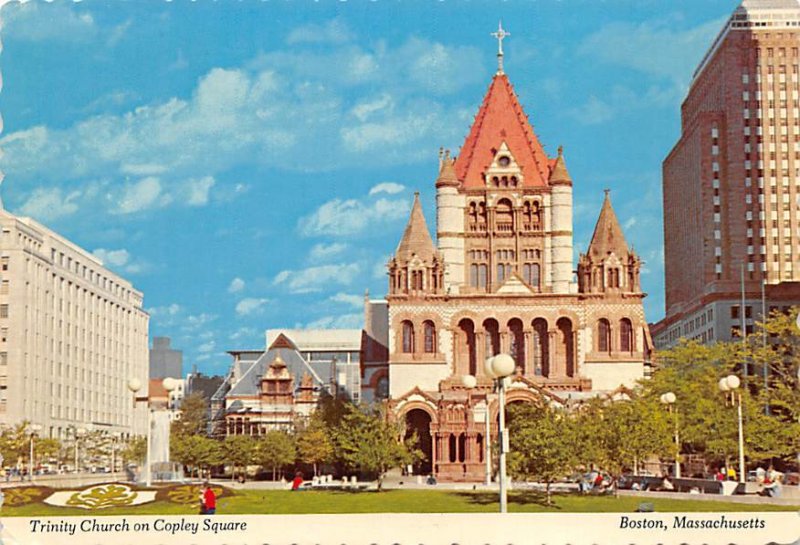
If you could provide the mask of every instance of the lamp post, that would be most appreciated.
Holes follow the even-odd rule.
[[[738,438],[739,460],[739,482],[744,484],[745,480],[744,445],[743,431],[742,410],[741,393],[737,391],[741,383],[740,379],[735,375],[730,375],[720,379],[718,385],[719,389],[725,393],[730,392],[731,397],[733,402],[737,403],[738,423]]]
[[[33,481],[34,467],[34,439],[41,430],[43,426],[36,424],[30,426],[28,433],[30,437],[29,454],[29,481],[32,482]]]
[[[681,478],[680,453],[679,426],[678,428],[678,411],[676,406],[674,412],[674,439],[676,451],[675,456],[675,465],[674,478]],[[672,392],[668,392],[661,395],[660,399],[661,403],[665,405],[670,413],[673,414],[673,407],[676,401],[676,395]]]
[[[133,403],[135,408],[137,402],[143,402],[147,403],[148,411],[148,417],[146,443],[145,484],[149,488],[152,484],[152,473],[151,468],[152,444],[153,410],[149,394],[145,396],[137,396],[136,394],[142,387],[142,381],[136,378],[131,378],[127,385],[130,391],[134,394]],[[169,394],[177,385],[177,381],[172,378],[168,377],[162,380],[162,384],[167,393],[167,406],[169,406]]]
[[[498,431],[499,447],[499,478],[500,512],[507,513],[507,492],[506,459],[509,448],[509,444],[505,422],[505,396],[506,378],[514,373],[516,365],[514,360],[509,354],[500,354],[487,359],[484,365],[484,369],[487,375],[494,380],[497,387],[499,408],[499,427]]]

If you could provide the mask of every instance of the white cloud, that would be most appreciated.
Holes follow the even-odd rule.
[[[83,194],[79,191],[72,191],[65,195],[60,188],[39,188],[34,191],[22,205],[19,210],[20,214],[32,217],[40,221],[45,222],[53,221],[75,213],[79,208],[77,201]]]
[[[350,285],[360,272],[359,264],[344,264],[313,266],[305,269],[294,271],[285,270],[280,272],[272,282],[277,285],[286,285],[291,293],[304,293],[317,292],[333,284],[342,285]]]
[[[249,165],[318,170],[354,165],[412,164],[430,156],[433,148],[459,139],[466,112],[475,110],[453,100],[439,102],[431,98],[431,86],[439,90],[471,84],[486,76],[478,68],[486,57],[476,49],[448,47],[425,40],[411,39],[398,47],[344,43],[320,49],[301,40],[291,49],[269,52],[239,68],[213,68],[199,78],[192,92],[120,112],[120,105],[98,105],[99,112],[62,128],[32,127],[1,136],[4,171],[21,186],[71,184],[73,190],[91,178],[108,180],[112,188],[126,187],[121,200],[92,209],[127,214],[175,202],[199,205],[208,201],[208,188],[227,194],[228,189],[210,181],[235,166]],[[441,73],[429,74],[419,67],[437,66],[442,58],[455,62]],[[313,157],[313,161],[285,162],[286,156]],[[194,191],[180,190],[187,180],[195,180]],[[359,59],[358,78],[350,71],[355,59]],[[460,68],[468,67],[457,77],[451,77]]]
[[[372,270],[372,274],[373,278],[378,279],[386,279],[388,274],[387,265],[391,256],[389,255],[385,255],[378,259],[378,260],[373,266]]]
[[[181,329],[186,332],[194,332],[198,331],[208,324],[216,320],[219,316],[208,313],[201,313],[194,315],[189,315],[184,322]]]
[[[647,74],[667,78],[682,86],[687,84],[692,73],[728,16],[682,30],[677,21],[664,17],[656,21],[648,21],[640,23],[626,22],[615,22],[606,24],[585,39],[579,47],[579,52],[612,64],[626,66]]]
[[[292,30],[287,39],[287,43],[291,44],[306,43],[324,43],[339,44],[347,42],[352,39],[352,33],[344,22],[339,19],[335,19],[322,24],[316,24],[310,23]]]
[[[356,308],[361,308],[364,304],[364,300],[363,296],[356,295],[339,292],[328,299],[334,302],[346,304]]]
[[[405,186],[397,183],[391,182],[382,182],[372,187],[369,192],[370,196],[381,193],[394,194],[400,193],[405,190]]]
[[[235,308],[237,315],[244,316],[252,315],[262,311],[264,306],[269,302],[269,299],[263,298],[245,298],[238,302]]]
[[[94,19],[85,6],[79,6],[77,2],[32,2],[11,2],[2,7],[2,24],[3,36],[5,40],[15,40],[31,42],[54,41],[83,41],[96,35],[97,29]]]
[[[357,329],[363,327],[363,314],[355,313],[351,314],[348,314],[332,316],[326,316],[305,324],[305,329]]]
[[[98,248],[92,252],[94,256],[101,260],[106,266],[117,267],[121,267],[128,263],[130,256],[129,252],[125,249],[111,250],[107,250],[102,248]]]
[[[203,353],[209,353],[214,351],[216,347],[216,343],[213,340],[202,344],[197,347],[198,352]]]
[[[147,177],[135,183],[127,185],[120,196],[117,207],[116,212],[120,214],[129,214],[145,210],[152,207],[167,205],[171,200],[170,196],[162,195],[162,188],[159,178],[155,177]]]
[[[203,206],[209,203],[209,194],[210,190],[216,182],[212,176],[206,176],[199,179],[191,179],[186,182],[186,204],[190,206]]]
[[[363,122],[368,120],[374,113],[386,110],[391,110],[393,105],[393,101],[390,95],[384,94],[376,99],[372,99],[361,102],[357,104],[352,108],[351,112],[358,120]]]
[[[150,315],[154,317],[169,316],[175,316],[179,314],[182,310],[181,306],[175,303],[171,303],[173,304],[162,306],[152,307],[147,309],[147,311]]]
[[[229,340],[236,341],[240,341],[244,339],[248,339],[253,338],[260,336],[260,332],[254,328],[249,326],[245,326],[238,329],[233,333],[228,336]]]
[[[231,282],[228,287],[227,291],[230,293],[234,293],[241,292],[245,287],[245,281],[240,278],[236,277]]]
[[[336,236],[357,234],[369,228],[373,228],[377,225],[407,218],[411,207],[406,199],[399,199],[391,200],[382,198],[371,202],[354,199],[341,200],[337,198],[323,204],[312,214],[303,218],[299,222],[301,234],[307,236],[332,235]]]
[[[328,244],[324,243],[317,243],[309,250],[309,260],[313,262],[322,262],[341,255],[348,247],[346,244],[336,242]]]

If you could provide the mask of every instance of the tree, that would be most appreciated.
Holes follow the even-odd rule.
[[[29,423],[25,421],[5,430],[0,435],[0,454],[2,454],[4,461],[4,465],[15,465],[21,462],[23,458],[27,457],[29,441],[28,430]]]
[[[221,463],[220,448],[219,442],[213,439],[200,435],[173,435],[170,446],[171,453],[171,457],[175,460],[188,467],[190,471],[190,476],[193,471],[199,476],[201,469],[207,469],[213,466]]]
[[[296,450],[294,438],[284,431],[274,430],[270,431],[258,441],[257,457],[262,466],[271,468],[272,472],[272,479],[276,480],[284,467],[294,463],[296,458]]]
[[[545,482],[547,503],[551,505],[551,483],[571,472],[576,463],[576,454],[575,450],[576,436],[574,421],[564,412],[544,404],[514,404],[508,407],[511,427],[509,431],[510,450],[509,459],[510,474],[517,479],[535,479]]]
[[[388,470],[409,463],[413,458],[410,447],[401,441],[402,429],[388,421],[381,410],[363,410],[351,404],[343,416],[341,424],[334,429],[332,434],[335,456],[343,462],[348,468],[376,474],[378,481],[378,491],[382,490],[383,479]]]
[[[208,417],[206,400],[200,392],[193,392],[182,400],[180,406],[180,418],[172,422],[171,430],[173,434],[184,435],[207,435],[207,431]]]
[[[145,460],[147,453],[147,441],[145,437],[141,436],[136,436],[129,439],[120,453],[123,461],[123,464],[132,462],[141,463]]]
[[[298,457],[301,462],[313,465],[314,472],[314,476],[318,476],[318,464],[326,463],[333,457],[333,447],[324,423],[321,418],[313,416],[308,426],[299,432],[296,440],[297,452]]]
[[[222,454],[226,462],[230,464],[232,469],[231,473],[232,481],[235,477],[237,466],[241,468],[243,475],[247,466],[255,462],[256,454],[256,442],[251,436],[243,435],[227,436],[222,443]]]
[[[57,439],[53,438],[40,438],[34,441],[34,456],[39,459],[40,463],[45,462],[52,458],[57,458],[62,448],[61,442]]]

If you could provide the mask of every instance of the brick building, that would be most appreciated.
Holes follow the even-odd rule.
[[[681,337],[692,337],[704,342],[733,339],[743,327],[749,332],[764,310],[800,303],[800,102],[798,98],[798,71],[800,39],[800,3],[796,0],[745,0],[732,14],[697,69],[681,111],[681,137],[663,163],[666,317],[652,328],[657,348],[672,346]]]
[[[498,68],[458,157],[442,151],[436,187],[437,211],[437,244],[433,243],[417,194],[404,235],[389,263],[387,365],[370,367],[363,384],[378,385],[388,377],[389,404],[395,417],[406,421],[409,433],[416,431],[426,458],[416,469],[445,480],[483,480],[485,468],[485,421],[488,412],[493,436],[498,407],[491,381],[483,372],[484,358],[500,353],[510,353],[518,365],[509,387],[508,402],[560,403],[631,385],[644,375],[652,345],[643,311],[638,258],[628,247],[606,191],[590,247],[579,259],[576,282],[573,263],[572,182],[560,147],[555,157],[546,155],[503,70],[500,48]],[[461,385],[464,374],[477,377],[477,387],[469,391]]]

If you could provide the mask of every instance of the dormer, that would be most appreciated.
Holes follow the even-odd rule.
[[[485,173],[485,183],[487,188],[496,189],[515,189],[521,187],[523,183],[523,178],[522,171],[514,156],[509,149],[507,144],[504,140],[498,149],[494,151],[494,155],[491,163]]]

